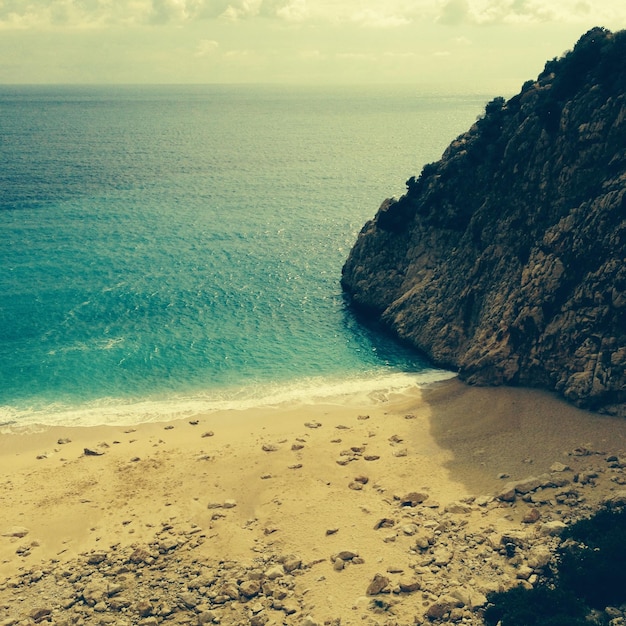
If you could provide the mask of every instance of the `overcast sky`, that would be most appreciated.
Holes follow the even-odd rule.
[[[517,92],[524,81],[537,76],[546,61],[572,48],[580,36],[592,26],[603,26],[615,31],[626,27],[626,2],[622,0],[0,0],[0,83],[230,83],[234,82],[311,83],[405,83],[449,89],[468,88],[505,95]]]

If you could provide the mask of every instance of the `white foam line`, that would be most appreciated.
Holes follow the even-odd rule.
[[[395,373],[343,379],[313,378],[285,384],[254,386],[209,393],[201,393],[191,396],[173,396],[163,400],[152,400],[130,401],[114,398],[106,398],[79,406],[50,405],[42,408],[18,409],[8,406],[0,407],[0,432],[6,432],[14,427],[49,426],[83,426],[106,425],[126,426],[140,423],[165,421],[184,418],[203,413],[277,406],[289,403],[313,404],[318,403],[347,405],[370,401],[379,402],[387,400],[390,395],[406,393],[411,390],[454,377],[454,373],[443,370],[431,369],[416,373]]]

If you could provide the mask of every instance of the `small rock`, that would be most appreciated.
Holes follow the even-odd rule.
[[[550,470],[558,473],[566,471],[570,469],[567,465],[564,464],[559,462],[555,462],[550,466]]]
[[[47,608],[39,608],[31,611],[29,614],[30,617],[33,621],[38,622],[42,621],[45,618],[51,615],[52,611]]]
[[[400,580],[399,585],[400,590],[405,593],[411,593],[417,591],[421,589],[421,584],[419,580],[413,579],[404,578]]]
[[[358,557],[358,553],[356,553],[352,551],[345,550],[340,552],[336,555],[336,558],[340,558],[344,561],[350,561],[357,557]]]
[[[282,564],[278,564],[271,567],[265,571],[265,577],[270,580],[274,580],[284,576],[284,569]]]
[[[315,421],[311,422],[307,422],[303,425],[306,427],[312,429],[316,429],[321,427],[323,425],[319,422]]]
[[[26,527],[14,526],[2,533],[2,537],[9,537],[22,538],[28,535],[29,531]]]
[[[104,454],[104,453],[105,452],[96,450],[89,448],[84,448],[84,456],[100,456]]]
[[[388,578],[377,573],[372,580],[369,585],[366,591],[366,595],[370,596],[378,594],[383,592],[388,586],[390,582]]]
[[[522,523],[529,524],[535,523],[539,520],[541,516],[539,510],[533,507],[526,513],[522,519]]]
[[[378,520],[374,526],[374,530],[378,530],[382,528],[390,528],[394,526],[395,524],[395,520],[388,518],[380,518],[382,519]]]
[[[400,504],[401,506],[405,506],[414,507],[428,499],[429,495],[424,493],[418,492],[410,492],[404,496],[399,498]]]

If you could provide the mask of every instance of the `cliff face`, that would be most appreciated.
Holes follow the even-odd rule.
[[[548,62],[536,81],[527,81],[519,94],[507,101],[496,97],[471,129],[451,143],[440,161],[425,166],[420,176],[407,181],[407,192],[401,199],[384,201],[374,219],[363,227],[343,269],[342,284],[355,306],[380,317],[398,336],[421,350],[437,364],[458,370],[462,379],[475,384],[511,384],[554,389],[578,406],[626,416],[626,30],[614,34],[597,27],[583,36],[573,50],[560,59]]]

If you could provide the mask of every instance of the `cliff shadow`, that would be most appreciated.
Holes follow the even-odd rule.
[[[567,464],[573,453],[618,453],[626,450],[626,420],[585,411],[572,406],[551,393],[539,390],[507,387],[472,387],[454,379],[428,387],[423,391],[422,399],[430,412],[430,433],[437,445],[451,453],[451,459],[444,464],[452,480],[464,485],[469,493],[477,496],[495,494],[508,480],[519,480],[547,472],[555,462]]]

